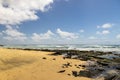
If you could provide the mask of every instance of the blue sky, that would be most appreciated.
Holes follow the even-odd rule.
[[[72,44],[120,44],[120,0],[46,0],[46,2],[42,0],[18,0],[20,4],[13,4],[17,2],[15,1],[7,1],[2,0],[0,3],[0,12],[2,12],[0,17],[0,44],[5,44],[3,43],[12,44],[33,44],[35,43],[44,44]],[[26,5],[20,5],[22,4],[28,4]],[[32,2],[33,3],[35,4],[33,6]]]

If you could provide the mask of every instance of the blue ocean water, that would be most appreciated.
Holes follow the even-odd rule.
[[[21,48],[25,49],[23,48],[37,49],[48,49],[55,50],[53,49],[66,50],[75,50],[88,51],[92,50],[97,51],[110,51],[114,52],[112,51],[117,52],[119,53],[120,51],[120,45],[94,45],[80,44],[35,44],[23,45],[19,45],[15,44],[17,45],[6,45],[3,47],[12,48]]]

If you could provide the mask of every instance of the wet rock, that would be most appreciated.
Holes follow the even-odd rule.
[[[110,63],[99,61],[97,61],[97,63],[103,66],[108,66],[109,64]]]
[[[59,71],[57,72],[59,73],[63,73],[67,70],[61,70]]]
[[[113,54],[115,55],[120,57],[120,54]]]
[[[104,78],[106,79],[104,80],[114,80],[115,77],[118,76],[118,72],[115,70],[109,70],[111,71],[107,71]]]
[[[102,73],[104,70],[103,68],[88,68],[90,69],[80,71],[79,74],[79,76],[82,76],[91,78],[96,76]]]
[[[116,75],[113,80],[120,80],[120,75]]]
[[[120,70],[120,66],[117,66],[116,69],[119,70]]]
[[[57,56],[63,54],[58,51],[53,54],[51,54]]]
[[[96,70],[101,71],[105,71],[105,69],[101,67],[100,67]]]
[[[66,53],[63,55],[63,59],[67,58],[71,58],[71,55],[70,55]]]
[[[119,63],[120,62],[120,58],[116,58],[112,61]]]
[[[93,72],[82,70],[84,71],[80,71],[79,74],[79,76],[90,77],[90,78],[94,76],[92,73]]]

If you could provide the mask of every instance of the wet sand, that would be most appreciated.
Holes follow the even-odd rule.
[[[90,78],[84,77],[76,77],[72,76],[71,72],[73,71],[77,71],[84,70],[84,68],[80,67],[81,68],[77,68],[73,65],[78,65],[87,64],[85,63],[87,62],[73,59],[63,59],[62,56],[58,56],[48,55],[54,53],[52,52],[33,51],[19,50],[12,49],[8,49],[0,48],[0,80],[91,80]],[[62,65],[67,63],[70,63],[72,66],[68,68],[63,68]],[[58,73],[60,72],[58,71],[64,71],[62,72]]]

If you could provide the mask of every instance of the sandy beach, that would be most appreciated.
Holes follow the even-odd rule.
[[[81,67],[79,69],[74,66],[74,65],[79,64],[87,64],[85,63],[87,62],[73,59],[63,59],[62,56],[57,56],[49,55],[55,52],[50,52],[34,51],[18,50],[14,49],[10,49],[0,48],[0,80],[91,80],[90,78],[82,77],[76,77],[72,76],[71,72],[75,70],[78,71],[85,69]],[[62,65],[68,63],[68,62],[72,64],[72,66],[68,68],[63,68]],[[64,71],[65,72],[60,72],[60,71]]]

